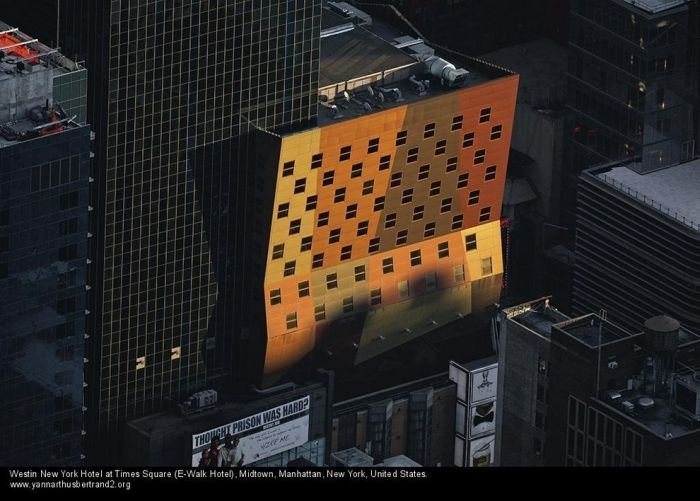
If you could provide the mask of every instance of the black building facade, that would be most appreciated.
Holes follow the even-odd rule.
[[[649,172],[693,158],[696,122],[693,117],[693,103],[697,92],[695,78],[696,66],[688,61],[697,41],[690,19],[695,7],[694,1],[658,2],[636,2],[624,0],[573,0],[571,7],[569,44],[568,103],[573,116],[568,132],[568,153],[563,200],[570,202],[563,208],[565,221],[572,224],[575,210],[576,177],[584,168],[623,159],[629,160],[638,173]]]
[[[77,113],[85,108],[85,69],[39,43],[27,44],[31,37],[0,22],[2,58],[0,62],[0,123],[0,221],[0,379],[0,465],[76,465],[81,463],[82,448],[85,340],[89,221],[90,129],[65,115],[66,108]]]
[[[22,18],[50,36],[69,54],[76,54],[96,76],[89,85],[88,120],[96,134],[94,184],[91,202],[100,216],[92,227],[95,261],[89,270],[91,322],[89,414],[93,461],[100,462],[117,450],[95,436],[119,431],[125,419],[159,411],[171,397],[176,400],[197,390],[225,385],[233,379],[255,379],[263,362],[250,353],[257,341],[248,329],[249,301],[262,291],[253,274],[255,194],[254,160],[248,153],[247,130],[285,131],[312,124],[316,117],[321,0],[272,1],[232,0],[194,1],[133,0],[123,1],[63,0],[60,6],[60,29],[56,32],[56,2],[45,2],[43,19],[28,19],[25,12],[10,12],[17,22]]]

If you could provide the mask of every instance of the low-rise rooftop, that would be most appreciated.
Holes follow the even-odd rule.
[[[627,3],[644,11],[655,14],[663,12],[670,9],[685,5],[685,4],[689,3],[689,0],[623,0]]]
[[[666,168],[646,174],[639,174],[626,166],[618,166],[595,169],[590,171],[594,176],[644,204],[700,232],[700,174],[700,158],[692,161]]]
[[[515,322],[544,337],[549,338],[552,330],[552,326],[569,319],[569,317],[551,306],[548,298],[544,298],[529,302],[523,304],[504,309],[503,311],[506,315],[506,318]]]

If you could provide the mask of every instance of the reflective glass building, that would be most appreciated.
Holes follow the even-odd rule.
[[[86,277],[88,257],[88,201],[90,161],[90,129],[79,124],[81,109],[84,116],[86,70],[20,31],[0,22],[0,147],[0,324],[0,465],[80,465],[82,447],[86,301]]]

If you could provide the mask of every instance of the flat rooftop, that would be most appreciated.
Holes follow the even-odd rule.
[[[508,319],[517,323],[542,336],[548,338],[551,336],[552,326],[569,319],[569,317],[556,309],[549,305],[549,298],[543,298],[538,300],[525,303],[502,310]]]
[[[638,423],[661,438],[668,440],[698,431],[698,427],[691,422],[678,415],[671,401],[667,399],[656,396],[651,397],[641,392],[634,390],[623,390],[619,392],[620,397],[613,401],[592,399],[599,402],[604,406],[613,409],[619,413],[626,414],[629,419]],[[622,402],[628,402],[635,406],[633,411],[626,411]]]
[[[359,27],[353,27],[352,29],[330,36],[322,37],[321,44],[320,79],[319,84],[321,88],[341,82],[351,80],[358,77],[409,65],[417,64],[417,61],[401,50],[366,29]],[[329,16],[340,17],[336,14],[324,9],[323,17]]]
[[[656,14],[689,3],[689,0],[623,0],[624,2],[647,12]]]
[[[376,19],[365,27],[352,24],[354,17],[345,17],[324,7],[322,14],[322,28],[320,54],[320,72],[319,93],[327,102],[327,106],[319,105],[319,125],[324,125],[432,97],[461,88],[472,87],[494,79],[514,74],[508,70],[481,60],[453,53],[443,54],[429,43],[412,34],[407,35],[394,26]],[[442,85],[440,79],[427,73],[426,65],[421,61],[432,54],[453,64],[457,70],[463,69],[469,72],[467,76],[450,87]],[[410,83],[409,78],[415,75],[422,81],[429,81],[429,85],[425,92],[419,92],[415,83]],[[388,94],[379,91],[380,88],[398,89],[398,93]],[[353,16],[367,16],[354,8]],[[333,105],[337,107],[333,110],[329,109]]]
[[[609,169],[594,170],[592,175],[613,186],[623,193],[633,196],[639,201],[695,229],[700,230],[700,158],[689,162],[669,167],[643,175],[637,173],[625,166],[619,166]]]
[[[594,348],[632,336],[637,333],[631,333],[620,327],[602,318],[596,314],[588,314],[556,325],[556,328],[589,347]]]

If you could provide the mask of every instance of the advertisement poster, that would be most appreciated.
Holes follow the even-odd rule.
[[[490,401],[475,406],[470,409],[470,429],[469,436],[472,438],[495,432],[496,401]]]
[[[490,398],[495,398],[497,393],[497,367],[493,367],[481,371],[473,372],[471,376],[471,403],[474,404]]]
[[[469,467],[484,467],[493,465],[495,458],[495,435],[490,435],[470,441],[469,446],[469,454],[467,460]]]
[[[279,453],[304,444],[308,441],[309,416],[310,396],[267,410],[192,436],[192,466],[198,466],[203,452],[210,447],[212,438],[219,437],[221,441],[220,447],[222,447],[224,438],[227,433],[240,439],[239,446],[244,456],[244,465],[256,462]]]

